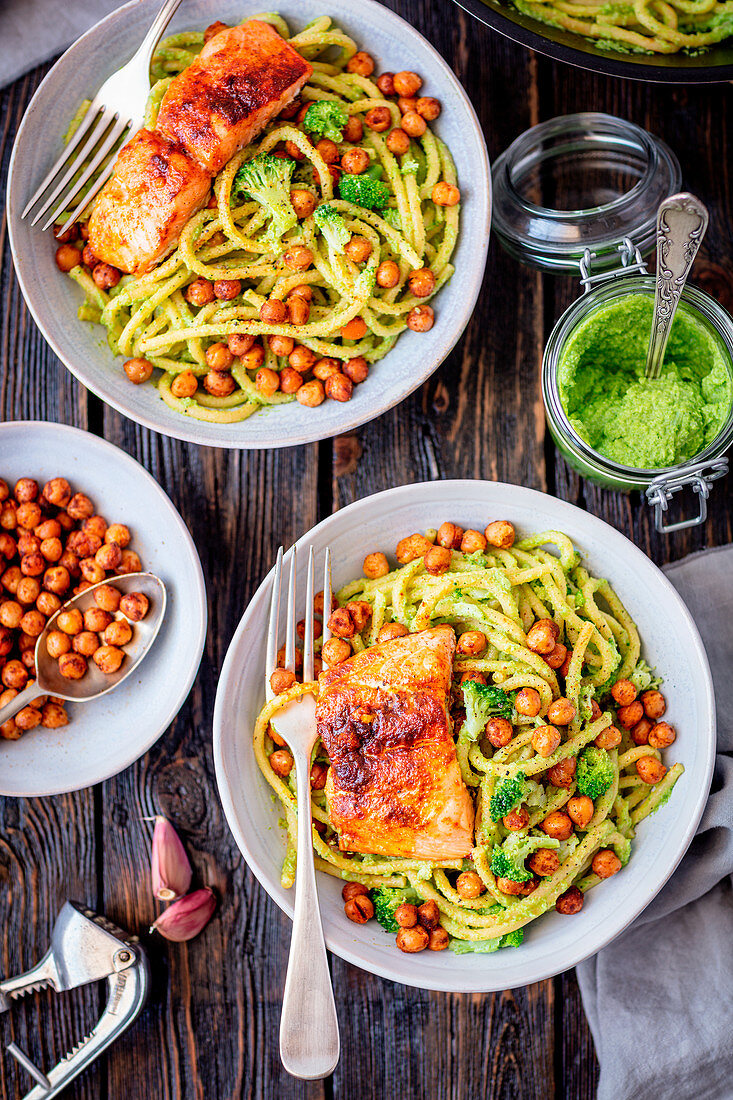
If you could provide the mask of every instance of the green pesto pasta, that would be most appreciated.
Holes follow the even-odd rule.
[[[371,576],[354,579],[336,594],[341,608],[355,600],[369,604],[368,622],[347,641],[352,655],[397,633],[413,633],[442,624],[451,625],[458,639],[449,707],[458,763],[475,807],[474,847],[469,859],[423,860],[341,851],[323,789],[312,791],[313,842],[319,870],[377,891],[397,887],[416,904],[434,902],[451,946],[460,952],[520,944],[524,928],[552,907],[570,914],[582,906],[584,893],[626,865],[637,825],[667,799],[684,768],[661,764],[662,749],[674,740],[673,727],[656,721],[666,708],[653,672],[640,656],[640,640],[632,618],[606,580],[591,577],[570,539],[560,531],[549,531],[472,551],[450,550],[425,558],[436,541],[436,530],[404,539],[397,547],[398,567],[369,569]],[[298,810],[293,775],[275,769],[270,759],[278,747],[269,721],[279,708],[306,692],[318,696],[318,683],[296,684],[262,709],[254,730],[254,749],[259,768],[281,802],[287,838],[282,883],[290,887],[294,881]],[[476,698],[500,699],[505,717],[497,721],[471,702]],[[327,768],[328,755],[319,741],[313,759]],[[653,715],[642,730],[641,716]]]
[[[252,144],[234,156],[213,181],[212,201],[186,223],[175,251],[145,275],[125,276],[110,291],[96,286],[86,265],[74,267],[70,274],[86,295],[78,317],[105,326],[111,351],[127,360],[147,360],[155,369],[152,379],[163,402],[183,416],[223,424],[241,421],[263,408],[296,401],[311,407],[332,396],[345,401],[408,326],[422,332],[434,323],[429,301],[451,277],[460,216],[456,171],[450,152],[427,124],[421,136],[408,139],[405,153],[391,153],[386,133],[369,128],[368,111],[389,111],[390,128],[400,127],[401,114],[395,98],[386,99],[372,78],[347,68],[358,45],[324,15],[295,35],[277,13],[253,16],[268,23],[312,64],[314,72],[293,105],[271,122]],[[257,156],[287,157],[294,165],[289,190],[299,192],[298,220],[278,238],[272,234],[269,209],[238,184],[238,171]],[[143,125],[154,128],[161,101],[171,82],[193,62],[203,46],[204,32],[185,32],[162,40],[151,62],[151,90]],[[371,209],[340,196],[340,180],[354,178],[344,166],[344,153],[362,158],[359,173],[383,184],[385,201]],[[323,144],[302,118],[308,105],[338,103],[346,125],[338,141]],[[348,238],[355,237],[361,252],[330,248],[313,210],[327,203],[337,214]],[[288,305],[280,318],[261,319],[265,302],[285,303],[297,289],[299,315]],[[449,186],[456,197],[453,206],[432,201],[435,185]],[[217,344],[230,345],[220,353],[221,371],[207,359],[207,350]],[[202,294],[195,297],[189,289],[198,280],[206,280]],[[328,366],[313,370],[321,358],[331,361]],[[411,282],[413,272],[420,272],[422,284]]]

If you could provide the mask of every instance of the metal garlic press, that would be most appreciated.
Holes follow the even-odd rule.
[[[124,932],[105,918],[76,902],[66,901],[53,927],[51,948],[35,967],[18,977],[0,981],[0,1013],[10,1010],[12,1001],[28,993],[48,987],[61,992],[107,978],[109,997],[104,1011],[92,1031],[53,1068],[43,1073],[13,1041],[6,1048],[37,1082],[23,1100],[52,1100],[130,1025],[142,1009],[148,991],[149,975],[147,959],[137,939]]]

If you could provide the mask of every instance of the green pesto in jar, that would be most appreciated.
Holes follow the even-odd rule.
[[[620,297],[596,309],[576,327],[562,349],[557,375],[560,399],[574,431],[596,451],[619,464],[639,469],[665,468],[693,458],[713,442],[726,423],[733,405],[733,367],[724,345],[695,310],[682,301],[677,310],[659,379],[651,380],[644,376],[653,311],[653,296],[639,293]]]

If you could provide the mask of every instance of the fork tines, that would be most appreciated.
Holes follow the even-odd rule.
[[[270,681],[271,677],[278,663],[280,603],[284,568],[285,562],[289,567],[287,598],[284,669],[295,672],[297,617],[297,558],[295,545],[286,553],[279,547],[273,575],[267,645],[266,672],[266,691],[268,700],[274,696]],[[314,549],[309,547],[306,581],[303,659],[303,680],[308,681],[314,678],[314,636],[315,558]],[[331,637],[326,623],[331,603],[331,560],[330,549],[326,547],[324,563],[324,622],[322,639],[324,643]]]

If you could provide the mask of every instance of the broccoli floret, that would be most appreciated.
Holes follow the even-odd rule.
[[[346,126],[348,119],[347,113],[340,102],[327,100],[312,102],[303,118],[302,124],[305,129],[336,142],[342,141],[343,131]]]
[[[495,823],[505,816],[522,801],[525,793],[526,785],[524,773],[520,771],[515,776],[502,779],[497,785],[491,798],[489,808],[492,819]]]
[[[412,155],[408,153],[402,158],[400,166],[400,171],[402,175],[412,174],[416,175],[419,169],[419,165]]]
[[[606,793],[613,783],[615,772],[613,763],[607,751],[590,745],[579,755],[576,776],[577,791],[581,794],[586,795],[594,800]]]
[[[560,844],[559,840],[545,836],[523,836],[513,832],[502,844],[493,846],[490,866],[493,874],[498,878],[507,878],[517,882],[527,882],[534,876],[525,866],[525,859],[539,848],[558,848]]]
[[[366,266],[357,277],[354,284],[354,293],[356,298],[361,299],[367,299],[373,294],[376,283],[376,277],[377,265],[373,263]]]
[[[386,207],[390,196],[389,187],[381,181],[365,173],[359,175],[350,175],[344,174],[339,181],[339,194],[342,199],[368,209],[380,209]]]
[[[452,938],[449,945],[450,950],[457,954],[474,953],[490,953],[505,947],[518,947],[523,941],[525,930],[521,928],[497,938],[477,941],[469,941]]]
[[[461,729],[461,738],[474,741],[481,735],[490,717],[496,716],[511,720],[514,712],[513,700],[507,693],[495,686],[481,684],[470,679],[462,685],[463,694],[466,711],[466,718]]]
[[[371,895],[375,910],[375,917],[379,924],[388,932],[397,933],[400,929],[394,918],[395,911],[403,904],[419,902],[419,896],[415,890],[409,887],[401,888],[380,887],[372,890]]]
[[[644,659],[640,659],[629,676],[629,680],[633,683],[639,693],[643,692],[650,689],[658,689],[662,682],[662,678],[656,675],[654,671]]]
[[[297,224],[297,217],[290,201],[290,184],[296,161],[267,154],[260,154],[243,164],[236,174],[231,193],[231,197],[235,202],[243,200],[248,195],[263,206],[270,217],[269,236],[274,241],[279,241],[282,235]]]
[[[314,211],[314,219],[316,224],[325,238],[330,251],[336,253],[343,253],[345,244],[352,238],[341,215],[329,204],[322,204]]]
[[[395,208],[386,208],[381,213],[381,217],[393,228],[399,232],[402,232],[402,226],[401,217],[398,210]]]

